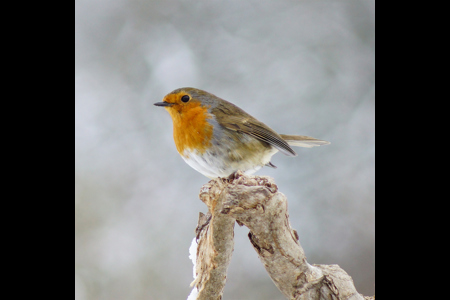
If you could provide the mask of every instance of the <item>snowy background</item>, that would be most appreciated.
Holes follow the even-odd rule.
[[[264,168],[255,174],[271,176],[288,199],[291,225],[297,230],[309,263],[338,264],[353,277],[358,292],[373,296],[375,288],[375,199],[375,85],[375,2],[362,0],[224,1],[76,0],[75,65],[76,130],[75,219],[76,226],[75,287],[77,300],[120,299],[186,299],[190,292],[189,284],[193,279],[189,248],[200,211],[206,212],[206,206],[197,198],[200,187],[209,180],[189,167],[177,153],[172,137],[172,122],[166,110],[152,105],[175,88],[190,86],[206,90],[239,106],[280,133],[308,135],[330,141],[331,145],[311,149],[295,148],[298,156],[294,158],[277,153],[272,160],[278,169]],[[284,299],[265,271],[247,237],[248,229],[236,226],[235,234],[236,242],[224,294],[224,299]]]

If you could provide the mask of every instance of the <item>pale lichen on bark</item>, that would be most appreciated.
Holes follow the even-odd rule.
[[[250,176],[237,172],[228,178],[215,178],[203,186],[200,192],[200,199],[207,205],[209,212],[205,215],[200,213],[196,234],[198,240],[196,270],[197,277],[192,283],[198,290],[197,299],[221,300],[226,280],[227,269],[230,262],[234,246],[234,223],[248,227],[250,231],[248,236],[266,270],[277,287],[287,299],[304,300],[343,299],[372,299],[368,297],[364,297],[357,292],[350,276],[337,265],[311,265],[307,262],[296,231],[290,227],[286,197],[278,189],[272,178],[264,176]]]

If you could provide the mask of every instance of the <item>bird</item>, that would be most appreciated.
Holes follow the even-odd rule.
[[[178,152],[187,164],[200,173],[211,179],[228,177],[238,171],[250,175],[265,166],[276,168],[271,162],[271,158],[275,153],[280,152],[288,156],[294,156],[298,155],[290,146],[305,147],[311,147],[330,144],[330,142],[302,135],[279,134],[237,106],[206,91],[190,87],[182,87],[174,90],[165,96],[161,102],[154,103],[155,106],[164,107],[171,116],[173,124],[173,137]]]

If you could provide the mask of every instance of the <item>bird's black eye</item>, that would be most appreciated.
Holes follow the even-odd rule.
[[[181,97],[181,101],[185,103],[189,101],[190,99],[191,98],[187,95],[185,95]]]

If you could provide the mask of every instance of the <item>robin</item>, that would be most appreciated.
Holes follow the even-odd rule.
[[[298,155],[290,146],[309,147],[329,144],[329,142],[306,136],[279,134],[238,107],[231,103],[205,91],[189,87],[174,90],[163,98],[163,102],[158,102],[153,105],[164,107],[169,113],[173,122],[173,135],[177,150],[187,164],[208,178],[226,177],[239,170],[251,175],[264,166],[276,168],[270,161],[272,156],[279,151],[288,156],[294,156]]]

